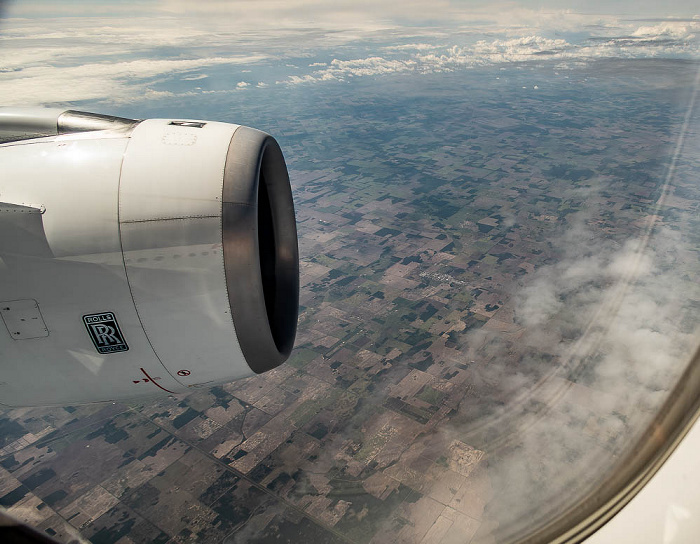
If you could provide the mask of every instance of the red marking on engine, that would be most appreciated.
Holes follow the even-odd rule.
[[[159,388],[169,393],[174,393],[174,392],[167,389],[158,384],[155,380],[160,379],[160,377],[153,378],[148,374],[144,368],[140,368],[140,369],[146,377],[147,378],[142,380],[145,382],[149,382],[149,381]],[[134,380],[134,383],[139,383],[139,381]]]

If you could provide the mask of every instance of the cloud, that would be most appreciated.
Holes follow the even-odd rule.
[[[665,56],[700,57],[698,38],[699,20],[645,22],[640,24],[608,16],[581,15],[561,10],[544,11],[484,2],[466,6],[412,2],[400,6],[387,3],[357,5],[353,2],[326,3],[301,1],[229,2],[192,3],[172,0],[151,7],[154,16],[71,17],[71,6],[62,6],[67,16],[50,18],[4,18],[0,44],[0,87],[5,105],[36,105],[88,100],[126,102],[173,93],[144,81],[228,62],[232,64],[264,63],[273,70],[267,83],[303,84],[405,73],[438,73],[492,64],[552,60],[572,63],[607,57],[638,58]],[[340,56],[339,51],[360,49],[367,53],[348,58]],[[289,63],[290,57],[309,57],[308,63]],[[196,74],[183,77],[186,82],[205,76]],[[566,32],[574,32],[577,39],[563,37]],[[232,51],[227,56],[211,52]],[[589,38],[581,38],[582,28]],[[204,90],[185,90],[185,94]]]
[[[540,268],[515,295],[515,321],[525,329],[516,349],[497,334],[478,329],[466,339],[472,358],[489,362],[473,366],[474,382],[491,387],[495,398],[484,401],[489,410],[482,412],[471,427],[478,409],[468,401],[459,409],[463,415],[444,430],[450,439],[456,437],[478,445],[479,437],[488,437],[490,451],[489,472],[495,495],[491,514],[500,523],[499,541],[527,530],[578,497],[588,487],[599,483],[615,465],[616,457],[630,446],[662,404],[697,347],[698,329],[693,307],[700,299],[700,288],[684,271],[694,260],[692,248],[680,232],[657,224],[649,243],[643,243],[644,236],[619,242],[596,235],[587,215],[580,213],[554,242],[554,251],[562,256],[556,263]],[[513,361],[513,351],[522,353],[519,361]],[[696,323],[690,330],[680,323]],[[498,450],[496,443],[506,444]]]
[[[388,46],[382,48],[386,55],[343,60],[336,58],[327,66],[312,63],[311,67],[321,66],[309,74],[290,76],[286,83],[295,84],[337,80],[358,77],[412,72],[417,73],[447,72],[462,68],[507,63],[552,60],[578,62],[601,58],[647,58],[663,56],[693,58],[700,58],[700,40],[696,38],[700,23],[690,22],[679,23],[665,22],[652,26],[638,26],[626,36],[614,36],[621,28],[618,24],[599,28],[596,37],[575,43],[562,38],[550,38],[537,34],[488,40],[482,39],[466,45],[441,46],[424,43],[412,43]]]
[[[686,40],[694,38],[694,34],[698,29],[698,24],[689,22],[677,22],[669,21],[650,26],[641,26],[633,32],[631,36],[657,40],[664,38],[671,38],[677,40]]]
[[[92,63],[75,66],[36,66],[16,71],[0,73],[0,86],[4,106],[43,105],[74,102],[84,100],[109,100],[116,103],[171,95],[168,91],[155,91],[141,80],[194,70],[203,67],[228,64],[232,65],[249,64],[260,61],[262,57],[258,56],[249,57],[216,57],[182,60],[149,60],[143,59],[132,61],[108,63]]]
[[[435,45],[427,43],[406,43],[408,44],[394,45],[383,48],[388,51],[412,51],[431,50],[435,49]]]
[[[197,75],[187,76],[182,78],[183,81],[195,81],[205,79],[209,77],[208,75],[204,74],[195,74]]]
[[[187,0],[162,0],[158,9],[171,14],[185,15],[189,17],[206,19],[227,17],[243,28],[305,28],[314,27],[338,31],[354,31],[371,32],[396,27],[399,19],[424,21],[438,13],[444,16],[464,10],[456,9],[448,0],[437,0],[429,3],[419,0],[408,0],[399,4],[391,2],[379,2],[371,0],[340,0],[332,2],[320,0],[242,0],[235,2],[220,0],[193,3]]]

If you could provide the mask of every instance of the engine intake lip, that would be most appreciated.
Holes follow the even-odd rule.
[[[222,234],[225,274],[230,308],[239,344],[249,366],[255,373],[262,373],[278,366],[287,359],[293,347],[297,324],[299,297],[299,263],[295,217],[289,177],[282,152],[275,139],[264,132],[242,126],[236,129],[229,146],[225,165],[222,198]]]

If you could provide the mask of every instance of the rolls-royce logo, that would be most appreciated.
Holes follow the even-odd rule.
[[[94,344],[98,352],[103,354],[127,351],[129,348],[125,341],[116,319],[114,313],[110,312],[92,314],[83,316],[83,321]]]

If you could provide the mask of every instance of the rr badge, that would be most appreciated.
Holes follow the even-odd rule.
[[[111,312],[103,312],[105,313],[92,314],[83,316],[83,321],[86,327],[95,347],[99,353],[103,354],[128,351],[129,348],[125,341],[116,319],[115,315]]]

